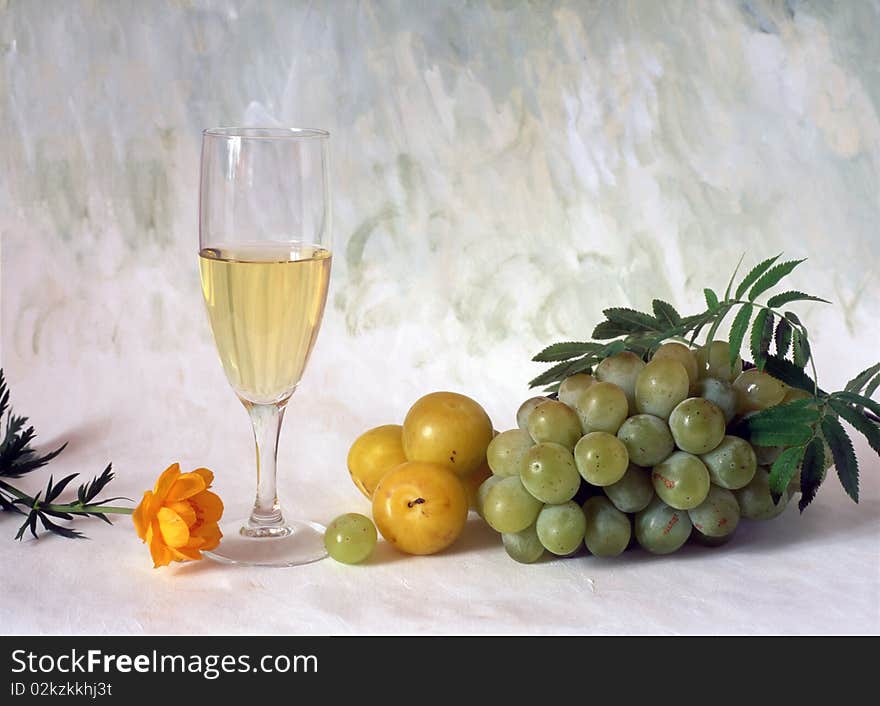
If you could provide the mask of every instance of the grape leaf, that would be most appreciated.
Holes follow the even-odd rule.
[[[811,354],[809,342],[806,336],[799,330],[795,329],[793,332],[792,343],[792,359],[795,365],[800,368],[804,368],[809,360]]]
[[[866,385],[864,392],[865,397],[872,397],[874,393],[880,384],[880,373],[879,373]]]
[[[859,393],[873,376],[880,371],[880,362],[875,364],[864,370],[847,383],[844,387],[845,391]]]
[[[841,483],[848,495],[857,503],[859,498],[859,479],[858,462],[854,452],[851,440],[838,420],[834,416],[827,415],[822,418],[821,425],[823,435],[831,450],[836,470]]]
[[[788,424],[813,424],[820,420],[820,412],[815,406],[817,402],[815,398],[808,398],[796,400],[782,405],[777,405],[755,413],[742,420],[741,424],[745,429],[761,428],[779,426],[783,428]]]
[[[755,301],[756,298],[770,289],[777,284],[783,278],[792,272],[804,259],[788,261],[775,265],[760,276],[750,290],[748,297],[750,301]]]
[[[565,361],[553,366],[537,377],[530,381],[529,386],[534,387],[552,383],[574,374],[583,372],[590,367],[596,357],[588,355],[578,359]]]
[[[763,370],[772,336],[774,321],[773,314],[766,309],[760,309],[752,324],[750,343],[750,350],[755,364],[759,370]]]
[[[769,481],[771,493],[773,495],[774,503],[778,502],[779,496],[787,490],[788,486],[804,456],[805,450],[805,446],[797,446],[789,448],[782,452],[772,465],[769,477]]]
[[[767,300],[767,305],[772,308],[776,308],[794,301],[815,301],[825,303],[831,303],[824,299],[803,293],[803,292],[792,290],[775,295]]]
[[[775,337],[776,355],[783,358],[785,357],[790,347],[792,332],[791,325],[786,318],[781,318],[776,328]]]
[[[842,399],[853,404],[854,405],[867,408],[876,415],[880,416],[880,403],[868,397],[855,393],[845,392],[835,392],[833,397]]]
[[[808,392],[812,394],[817,390],[813,380],[806,374],[802,368],[795,365],[791,362],[778,356],[768,355],[765,364],[765,372],[780,380],[788,385]],[[818,391],[820,395],[826,394],[820,387]]]
[[[741,299],[750,286],[766,271],[770,268],[773,263],[782,255],[780,254],[762,261],[752,269],[740,283],[735,294],[735,299]]]
[[[799,446],[805,444],[812,435],[811,427],[804,425],[798,425],[789,424],[776,427],[750,429],[747,436],[748,440],[754,445],[761,446]]]
[[[822,482],[825,468],[824,446],[820,437],[814,437],[806,447],[802,463],[800,480],[801,488],[801,498],[799,502],[799,509],[802,513],[813,500]]]
[[[880,428],[872,421],[867,418],[856,409],[848,404],[835,398],[830,398],[829,403],[833,410],[854,427],[858,431],[864,435],[872,449],[880,455]]]
[[[651,315],[628,308],[622,307],[617,307],[602,310],[607,320],[622,327],[629,327],[629,332],[651,331],[656,332],[662,330],[657,320]]]
[[[549,345],[531,359],[536,362],[551,362],[567,360],[602,348],[602,344],[590,342],[560,342]]]
[[[652,303],[652,309],[656,318],[660,323],[673,328],[681,325],[681,316],[671,304],[659,299],[654,299]]]
[[[740,258],[729,279],[725,291],[724,296],[724,300],[728,300],[730,297],[731,290],[737,274],[738,274],[740,268],[745,257],[745,253],[743,253]]]
[[[741,306],[731,326],[729,334],[730,362],[731,369],[734,367],[741,348],[743,339],[748,328],[749,323],[753,308],[752,304],[746,304]]]
[[[704,291],[705,300],[707,305],[710,310],[714,310],[718,308],[719,304],[718,298],[715,292],[710,288],[705,288]]]
[[[599,340],[606,340],[615,338],[632,333],[632,327],[628,326],[622,326],[616,323],[609,321],[602,321],[594,329],[592,333],[592,338]]]

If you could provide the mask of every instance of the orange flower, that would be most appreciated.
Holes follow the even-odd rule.
[[[223,513],[223,503],[216,494],[208,490],[213,482],[213,474],[209,469],[201,468],[182,474],[178,463],[174,463],[161,474],[152,491],[146,491],[141,502],[134,511],[132,517],[138,536],[148,544],[155,568],[167,565],[172,561],[201,560],[201,551],[214,549],[219,544],[222,534],[217,524]]]

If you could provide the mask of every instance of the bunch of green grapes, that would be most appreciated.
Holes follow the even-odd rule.
[[[797,398],[800,393],[758,369],[743,370],[741,358],[731,367],[727,342],[717,341],[696,350],[674,341],[661,346],[647,362],[631,351],[604,358],[592,375],[580,373],[562,381],[556,398],[532,397],[517,412],[517,428],[497,434],[486,451],[492,474],[478,491],[478,512],[500,534],[507,553],[518,562],[534,563],[547,553],[568,557],[584,547],[598,557],[618,556],[634,543],[655,554],[673,553],[690,540],[712,546],[728,541],[742,518],[761,520],[779,516],[798,487],[795,481],[776,503],[770,493],[768,468],[783,449],[754,446],[727,431],[741,417]]]

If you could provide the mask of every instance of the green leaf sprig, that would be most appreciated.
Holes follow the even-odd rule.
[[[63,451],[66,444],[46,454],[39,454],[31,445],[37,434],[32,426],[26,426],[28,418],[14,415],[9,405],[9,392],[2,369],[0,369],[0,423],[6,414],[6,430],[0,446],[0,511],[13,512],[25,517],[14,538],[20,540],[28,530],[34,537],[38,537],[37,522],[45,531],[68,538],[85,538],[81,532],[56,523],[52,519],[71,520],[77,516],[83,517],[92,516],[111,524],[108,514],[132,514],[132,508],[107,505],[118,500],[128,500],[128,498],[116,497],[98,500],[98,496],[114,478],[110,463],[101,474],[78,488],[76,502],[59,502],[60,495],[79,474],[67,475],[56,484],[52,475],[45,489],[32,496],[15,487],[5,479],[20,478],[46,465]]]
[[[819,387],[807,329],[788,305],[800,301],[830,302],[822,298],[796,290],[773,291],[803,260],[779,261],[780,254],[758,263],[738,283],[736,279],[743,259],[734,270],[722,297],[709,287],[703,290],[706,308],[699,313],[682,317],[671,304],[659,299],[652,300],[652,313],[617,307],[604,310],[605,319],[594,328],[591,341],[554,343],[535,355],[533,361],[556,363],[530,382],[531,387],[546,386],[546,392],[555,393],[564,378],[579,373],[590,373],[601,360],[624,350],[634,352],[646,360],[667,340],[682,340],[694,346],[703,330],[708,327],[703,345],[710,345],[728,314],[735,312],[729,331],[730,364],[732,368],[746,341],[755,367],[805,393],[803,398],[755,413],[738,422],[731,431],[758,446],[785,446],[770,468],[770,487],[776,501],[799,472],[801,494],[799,505],[801,512],[812,502],[832,461],[845,492],[857,503],[859,496],[859,466],[850,437],[840,422],[841,418],[866,437],[871,448],[880,456],[880,403],[871,398],[880,386],[880,362],[869,367],[850,380],[842,391],[828,393]],[[764,304],[758,300],[769,294]],[[809,363],[811,375],[804,372]]]

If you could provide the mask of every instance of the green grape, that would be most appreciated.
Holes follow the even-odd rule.
[[[580,373],[565,378],[560,384],[557,395],[559,400],[573,408],[575,403],[586,389],[596,382],[595,378],[591,374]]]
[[[724,414],[720,408],[710,401],[699,397],[693,397],[685,400],[677,405],[670,415],[668,423],[676,445],[682,450],[694,454],[706,453],[717,447],[724,437],[726,428],[726,424]]]
[[[549,397],[536,396],[529,399],[522,403],[518,410],[516,415],[517,425],[520,429],[527,430],[528,418],[532,411],[539,405],[549,400]]]
[[[803,399],[808,399],[814,396],[810,393],[801,389],[792,387],[788,387],[784,396],[780,404],[787,404],[791,402]]]
[[[732,490],[741,488],[748,484],[754,476],[757,465],[755,453],[751,445],[745,440],[736,436],[727,435],[715,449],[700,456],[707,468],[712,482],[720,487]]]
[[[545,551],[544,547],[539,539],[535,525],[533,525],[517,533],[506,533],[502,534],[502,541],[507,554],[517,562],[529,564],[535,562],[542,557]]]
[[[730,365],[730,347],[728,342],[717,340],[712,342],[708,348],[705,346],[698,348],[695,354],[697,359],[698,369],[701,378],[710,377],[731,382],[741,373],[743,368],[742,359],[737,355],[733,369]]]
[[[661,463],[655,466],[652,471],[652,483],[657,496],[668,505],[676,509],[687,510],[696,507],[706,499],[710,485],[710,476],[705,464],[696,456],[683,451],[676,451]]]
[[[720,408],[724,415],[725,419],[725,423],[730,423],[736,413],[737,403],[736,393],[729,382],[710,377],[706,377],[699,381],[694,387],[694,391],[696,395],[710,401]]]
[[[565,404],[556,400],[548,400],[534,408],[528,417],[527,428],[529,433],[536,443],[545,442],[554,442],[572,449],[582,434],[580,420],[576,412]]]
[[[618,510],[625,513],[635,513],[645,508],[655,495],[649,471],[631,463],[623,477],[615,483],[604,488],[605,494]]]
[[[542,442],[528,449],[523,456],[520,474],[521,482],[528,492],[543,503],[557,504],[566,502],[572,499],[580,487],[580,479],[571,450],[559,444],[550,442]]]
[[[583,504],[583,513],[586,521],[585,530],[585,543],[589,551],[594,555],[600,557],[611,557],[620,555],[628,546],[631,538],[632,530],[630,521],[626,514],[617,509],[606,497],[597,496],[590,499]]]
[[[769,466],[779,457],[784,449],[782,446],[760,446],[752,444],[753,449],[755,453],[757,464]]]
[[[687,512],[669,507],[660,499],[655,497],[649,505],[635,516],[634,526],[636,539],[641,547],[654,554],[667,554],[677,551],[687,540],[691,533],[692,525]]]
[[[698,372],[696,356],[692,350],[681,343],[675,342],[667,342],[659,347],[652,357],[653,360],[668,358],[675,360],[682,364],[688,374],[689,384],[693,384],[697,382],[698,378]]]
[[[377,531],[371,519],[361,514],[355,513],[347,513],[337,517],[327,526],[324,536],[324,545],[330,557],[339,562],[347,564],[357,564],[368,558],[373,551],[377,541]]]
[[[624,351],[606,358],[600,362],[595,371],[595,376],[599,381],[611,383],[619,387],[624,393],[628,402],[628,412],[633,415],[636,411],[635,404],[635,386],[637,377],[646,364],[638,355],[628,351]]]
[[[690,385],[687,372],[682,364],[671,358],[662,358],[657,360],[653,360],[640,372],[636,381],[635,392],[635,402],[638,412],[644,414],[651,414],[666,420],[677,404],[687,398]]]
[[[485,496],[483,503],[483,517],[492,528],[501,533],[509,533],[522,531],[534,523],[543,504],[536,499],[526,490],[518,476],[510,476],[499,480],[491,486]]]
[[[603,431],[614,434],[627,417],[629,406],[626,396],[621,388],[609,382],[597,382],[584,391],[575,403],[574,408],[580,420],[583,434],[595,431]]]
[[[582,437],[578,442],[574,451],[574,460],[581,477],[589,483],[595,486],[607,486],[620,480],[627,470],[629,463],[629,458],[626,446],[615,436],[606,432],[591,432]]]
[[[740,509],[735,495],[729,490],[712,485],[706,498],[699,506],[689,510],[689,516],[694,527],[699,533],[707,537],[721,537],[729,535],[736,529],[740,518]]]
[[[658,464],[670,455],[674,449],[674,441],[668,426],[665,421],[655,416],[646,414],[640,414],[631,417],[624,422],[617,433],[617,437],[623,442],[627,449],[630,461],[640,466],[648,467]]]
[[[505,477],[519,474],[521,468],[522,458],[526,451],[535,444],[527,430],[515,429],[503,432],[494,437],[487,448],[487,462],[494,475]]]
[[[778,503],[774,504],[770,491],[769,480],[769,471],[765,468],[759,467],[751,481],[745,486],[733,492],[739,505],[742,517],[752,520],[766,520],[775,518],[785,510],[789,497],[786,492],[781,495]]]
[[[577,550],[584,540],[586,521],[581,507],[570,501],[564,504],[544,506],[537,518],[536,528],[539,539],[544,548],[556,555],[562,556],[570,554]]]
[[[737,413],[742,414],[751,411],[758,411],[781,403],[786,394],[786,386],[780,381],[766,373],[754,368],[741,373],[734,381],[733,386],[737,396]]]
[[[481,484],[478,489],[476,499],[476,509],[479,515],[485,519],[483,508],[488,491],[498,482],[503,478],[500,476],[492,475],[484,481]]]

